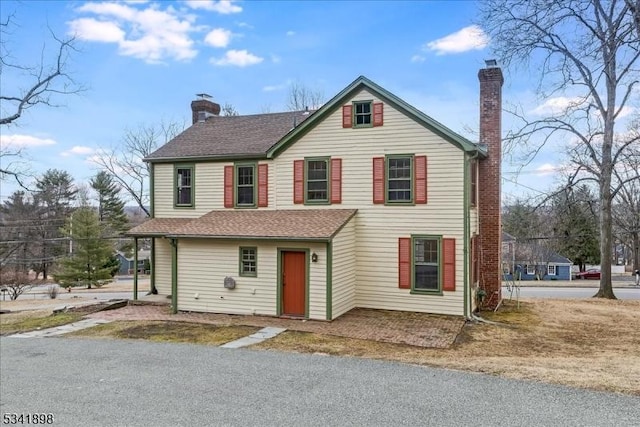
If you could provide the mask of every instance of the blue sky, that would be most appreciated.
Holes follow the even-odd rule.
[[[473,131],[478,127],[478,71],[491,56],[490,41],[477,22],[477,3],[470,1],[427,2],[303,1],[160,1],[97,2],[29,1],[4,1],[0,12],[3,22],[11,12],[17,25],[5,40],[16,64],[37,64],[44,45],[54,47],[48,27],[59,37],[76,36],[78,51],[68,60],[73,79],[87,89],[80,94],[53,98],[60,108],[34,107],[10,126],[0,128],[2,146],[23,146],[32,170],[38,175],[50,168],[69,170],[78,183],[86,182],[98,169],[91,159],[100,149],[117,145],[126,129],[168,121],[190,123],[190,103],[196,93],[207,92],[220,104],[231,103],[240,114],[285,111],[290,82],[298,82],[323,93],[327,100],[362,74],[454,130],[476,141]],[[503,164],[503,190],[505,199],[546,190],[554,181],[553,169],[558,162],[557,149],[551,144],[518,176],[510,172],[519,165],[511,165],[508,157]],[[533,91],[536,81],[505,71],[504,101],[522,103],[529,112],[546,106],[535,102]],[[3,72],[1,85],[3,93],[29,85],[26,76]],[[0,199],[4,199],[17,188],[9,179],[1,182]],[[45,58],[53,58],[51,49],[45,49]],[[11,106],[1,105],[3,117]]]

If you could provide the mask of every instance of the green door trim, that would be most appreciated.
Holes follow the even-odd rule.
[[[305,252],[305,311],[304,318],[309,320],[309,305],[310,271],[310,248],[304,248],[277,247],[277,299],[276,304],[277,312],[277,316],[283,316],[282,307],[282,299],[283,295],[282,286],[282,258],[284,252]]]

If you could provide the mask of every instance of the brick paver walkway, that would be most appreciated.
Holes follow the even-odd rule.
[[[261,316],[250,316],[187,312],[181,312],[171,315],[167,306],[149,305],[130,305],[119,309],[90,314],[86,317],[116,321],[121,320],[181,321],[225,325],[242,325],[262,327],[278,327],[296,331],[310,332],[359,339],[372,340],[433,348],[448,348],[454,341],[464,324],[464,320],[459,317],[432,315],[428,314],[356,308],[331,322],[307,320],[295,320]]]

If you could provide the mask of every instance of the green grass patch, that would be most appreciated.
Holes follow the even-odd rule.
[[[117,321],[74,332],[66,336],[72,336],[96,338],[141,339],[159,342],[169,342],[192,343],[210,345],[220,345],[253,334],[261,328],[248,326],[223,326],[207,324],[167,321]]]
[[[36,330],[51,328],[71,323],[81,320],[84,314],[80,313],[64,313],[43,315],[41,311],[30,315],[25,313],[3,314],[0,317],[0,335],[8,335]]]

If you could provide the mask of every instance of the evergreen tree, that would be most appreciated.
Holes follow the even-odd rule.
[[[55,275],[55,280],[63,287],[86,285],[90,290],[93,285],[101,285],[111,280],[111,268],[107,266],[113,251],[112,247],[108,240],[103,239],[103,231],[98,216],[93,208],[86,205],[76,210],[63,231],[73,242],[73,254],[62,261],[59,270]]]
[[[33,196],[37,207],[38,218],[41,225],[35,233],[34,238],[34,248],[37,254],[38,261],[32,265],[32,269],[38,274],[42,273],[43,279],[47,279],[49,269],[54,262],[65,254],[66,250],[60,229],[73,211],[73,203],[76,197],[77,191],[71,175],[65,171],[54,169],[50,169],[36,181],[36,191]]]
[[[127,229],[128,221],[124,209],[124,202],[119,198],[120,188],[111,175],[105,171],[100,171],[90,181],[91,187],[96,191],[98,198],[98,212],[99,220],[105,227],[107,233],[119,234]]]

